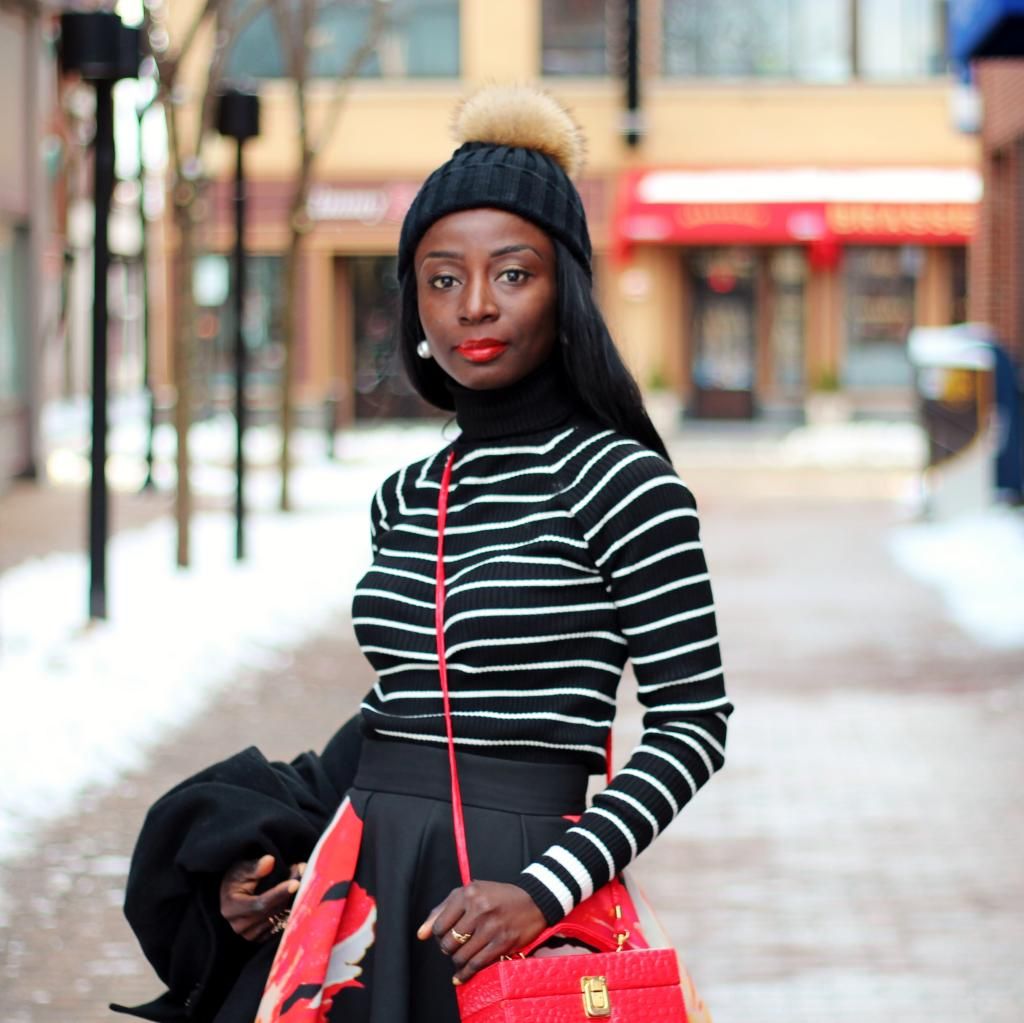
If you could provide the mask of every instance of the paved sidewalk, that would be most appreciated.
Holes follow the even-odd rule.
[[[0,493],[0,573],[24,561],[56,552],[88,551],[89,522],[88,489],[80,486],[56,486],[19,481]],[[111,537],[122,530],[139,528],[162,516],[173,514],[173,493],[155,490],[143,493],[129,493],[111,490],[109,507],[109,528]]]
[[[1024,805],[1018,795],[1024,760],[1024,656],[982,649],[946,621],[936,596],[898,572],[884,553],[884,533],[903,514],[892,500],[908,483],[904,474],[791,474],[707,464],[683,474],[698,495],[717,600],[730,689],[737,705],[726,769],[642,859],[636,869],[720,1023],[844,1023],[872,1018],[914,1023],[959,1016],[974,1022],[1020,1023],[1024,992],[1019,949],[1024,947]],[[127,858],[143,812],[152,800],[186,774],[251,742],[277,757],[320,745],[356,705],[371,678],[340,617],[329,632],[297,652],[285,669],[243,677],[202,718],[161,744],[145,771],[124,778],[115,790],[89,794],[74,817],[52,824],[29,856],[0,870],[0,1023],[80,1023],[109,1018],[106,1001],[143,1001],[159,989],[119,914]],[[623,756],[638,732],[639,711],[625,706],[617,746]]]
[[[915,1023],[950,1017],[1004,1023],[1020,1020],[1024,996],[1020,951],[1024,946],[1024,805],[1018,793],[1024,765],[1024,658],[1021,651],[999,654],[981,649],[945,620],[936,597],[893,569],[879,542],[897,514],[883,502],[757,501],[713,495],[705,503],[705,535],[716,585],[727,670],[735,703],[727,766],[637,866],[720,1023],[843,1023],[881,1018]]]

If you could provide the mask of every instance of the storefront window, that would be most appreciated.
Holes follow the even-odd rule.
[[[609,72],[607,29],[607,0],[543,0],[542,13],[542,73],[546,75],[605,75]]]
[[[397,343],[399,327],[399,287],[397,277],[397,260],[393,257],[353,257],[348,260],[348,278],[351,286],[353,319],[353,341],[355,349],[355,412],[357,419],[386,419],[407,418],[437,413],[413,391],[406,377],[399,358]]]
[[[21,398],[23,393],[23,379],[21,341],[24,328],[23,309],[20,299],[24,293],[20,276],[25,263],[24,254],[24,233],[13,229],[0,221],[0,401]]]
[[[773,373],[775,388],[781,397],[799,398],[804,388],[804,370],[805,286],[807,267],[804,251],[798,248],[784,248],[773,251],[769,258],[772,300],[771,337]]]
[[[283,259],[276,255],[249,255],[246,261],[246,292],[243,307],[243,336],[247,353],[247,381],[256,404],[275,401],[283,360],[284,302]],[[200,361],[202,378],[208,380],[214,397],[222,396],[233,386],[235,333],[234,299],[231,294],[232,261],[221,255],[204,255],[197,265],[196,281],[198,357]]]
[[[918,246],[898,247],[850,247],[844,256],[844,277],[846,297],[847,350],[843,374],[843,385],[854,388],[908,387],[913,379],[906,349],[907,335],[914,322],[916,282],[923,264],[923,252]]]
[[[793,0],[783,5],[774,0],[663,0],[663,68],[667,75],[721,78],[765,77],[817,81],[833,81],[847,79],[851,72],[851,20],[848,0]]]
[[[459,0],[390,0],[387,27],[375,51],[360,71],[361,77],[457,77],[460,69],[459,50]],[[351,0],[344,4],[323,5],[312,38],[312,77],[330,78],[340,73],[364,39],[370,23],[370,0]],[[286,73],[274,15],[268,10],[256,16],[234,44],[227,65],[227,77],[280,78]],[[235,0],[242,5],[257,0]]]

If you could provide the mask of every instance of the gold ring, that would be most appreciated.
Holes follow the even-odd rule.
[[[282,932],[285,928],[291,911],[287,909],[280,912],[273,914],[268,918],[271,925],[271,934],[276,934]]]
[[[472,937],[472,932],[466,933],[460,933],[453,927],[450,932],[455,941],[460,945],[462,945],[469,941]]]

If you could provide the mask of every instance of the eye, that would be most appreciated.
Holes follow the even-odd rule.
[[[439,274],[429,279],[430,286],[439,290],[446,290],[451,288],[457,283],[457,279],[452,274]]]
[[[531,273],[521,268],[513,267],[505,268],[499,275],[499,279],[511,284],[518,284],[523,282],[533,275]]]

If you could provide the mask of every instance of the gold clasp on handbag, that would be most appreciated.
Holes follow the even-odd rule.
[[[586,1018],[602,1018],[611,1016],[611,1010],[610,1001],[606,978],[602,976],[585,976],[580,978],[580,983],[583,994],[583,1004]]]

